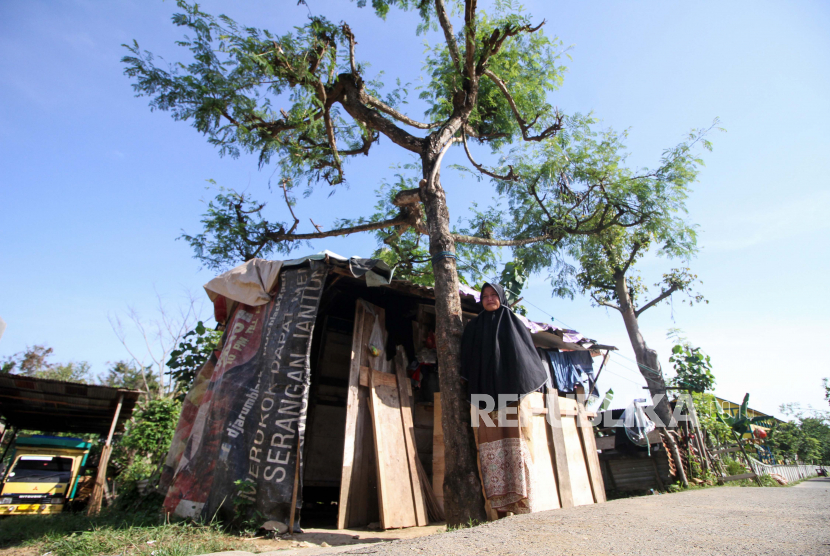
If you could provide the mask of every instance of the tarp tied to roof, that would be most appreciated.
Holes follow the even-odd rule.
[[[204,288],[214,305],[214,314],[216,322],[224,324],[229,316],[232,303],[239,303],[252,307],[264,306],[271,301],[273,292],[277,285],[280,272],[283,268],[302,266],[310,261],[322,261],[328,264],[338,264],[342,267],[347,266],[354,278],[363,278],[368,286],[375,287],[388,285],[392,281],[393,269],[380,259],[367,259],[356,257],[346,258],[326,250],[320,253],[286,261],[270,261],[262,259],[252,259],[224,273],[205,284]]]
[[[264,305],[270,301],[270,293],[276,284],[283,261],[271,261],[255,258],[240,265],[208,282],[204,287],[210,300],[214,303],[219,296],[254,307]]]

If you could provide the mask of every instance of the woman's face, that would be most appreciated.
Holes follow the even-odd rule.
[[[498,309],[501,305],[499,297],[495,289],[489,286],[485,286],[481,294],[481,301],[483,306],[485,310],[490,311],[494,311]]]

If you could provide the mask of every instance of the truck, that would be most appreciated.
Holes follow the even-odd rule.
[[[78,483],[87,461],[92,443],[76,438],[33,435],[18,437],[14,444],[10,467],[3,480],[0,496],[0,516],[21,515],[48,515],[62,512],[75,497],[78,490]]]

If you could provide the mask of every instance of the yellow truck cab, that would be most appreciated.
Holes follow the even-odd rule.
[[[88,457],[91,444],[77,438],[41,436],[31,436],[16,438],[10,467],[4,478],[0,495],[0,516],[17,515],[48,514],[60,513],[75,496],[79,477]]]

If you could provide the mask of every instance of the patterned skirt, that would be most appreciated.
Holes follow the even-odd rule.
[[[534,480],[532,466],[532,452],[528,444],[529,438],[530,409],[523,401],[518,408],[518,418],[515,407],[489,413],[492,426],[479,415],[478,443],[481,472],[485,494],[492,508],[500,512],[511,512],[515,514],[531,513],[533,509]],[[512,412],[509,416],[506,411]]]

